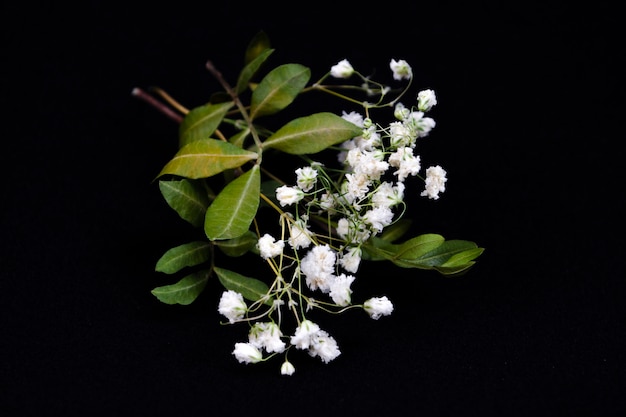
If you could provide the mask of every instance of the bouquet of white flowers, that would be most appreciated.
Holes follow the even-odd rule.
[[[286,358],[292,349],[301,350],[327,364],[341,354],[337,341],[310,318],[315,310],[338,313],[351,309],[361,309],[375,320],[392,313],[394,306],[384,294],[356,302],[351,287],[364,262],[390,262],[401,268],[433,269],[446,276],[466,273],[484,249],[466,240],[447,240],[435,233],[406,238],[411,222],[403,217],[406,212],[405,195],[410,191],[435,201],[446,188],[446,171],[439,165],[422,168],[416,144],[431,132],[436,122],[426,114],[438,103],[434,90],[420,90],[407,106],[400,101],[409,90],[413,80],[412,67],[404,60],[391,59],[390,66],[394,82],[405,86],[396,89],[377,82],[355,70],[347,58],[335,64],[316,82],[310,83],[311,69],[299,64],[284,64],[262,74],[262,68],[274,51],[265,32],[258,33],[246,48],[245,63],[233,87],[210,61],[206,66],[224,88],[204,105],[188,110],[159,88],[153,90],[164,102],[138,88],[132,91],[135,96],[144,99],[180,123],[179,150],[157,176],[160,190],[167,203],[181,218],[202,230],[204,238],[173,247],[161,256],[156,265],[156,272],[184,275],[174,284],[154,288],[151,293],[166,304],[191,304],[204,289],[209,279],[215,275],[224,288],[217,307],[226,324],[248,322],[246,340],[234,344],[233,356],[241,363],[255,363],[283,355],[281,374],[291,375],[296,367]],[[295,99],[314,92],[327,93],[358,108],[340,113],[322,112],[296,117],[275,130],[259,123],[289,108]],[[267,272],[250,277],[219,264],[221,257],[249,257],[267,267]],[[276,156],[298,160],[297,169],[279,175],[265,162]],[[373,119],[374,109],[390,109],[388,120]],[[358,93],[370,100],[356,99]]]

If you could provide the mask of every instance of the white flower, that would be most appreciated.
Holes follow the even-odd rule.
[[[362,251],[359,247],[350,247],[343,253],[339,261],[340,265],[346,270],[353,273],[356,273],[360,264]]]
[[[410,65],[404,60],[398,60],[392,59],[390,63],[390,68],[393,72],[393,77],[395,80],[410,79],[412,78],[412,69]]]
[[[304,319],[297,328],[294,334],[290,339],[290,343],[297,348],[305,350],[309,348],[311,344],[312,337],[316,335],[320,330],[319,326],[309,320]]]
[[[318,355],[324,363],[328,363],[338,357],[341,353],[338,347],[336,340],[325,331],[320,329],[316,334],[312,335],[311,340],[311,344],[309,348],[309,354],[314,357]]]
[[[421,111],[426,112],[430,110],[433,106],[437,104],[437,99],[434,91],[430,89],[426,89],[428,90],[423,90],[419,92],[417,96],[418,102],[418,109]]]
[[[247,310],[247,306],[243,299],[243,296],[237,292],[232,290],[228,290],[223,292],[219,302],[218,312],[226,317],[231,324],[240,319],[243,318]]]
[[[282,332],[276,323],[266,322],[258,322],[250,329],[249,336],[249,343],[259,349],[264,349],[269,353],[275,352],[280,353],[285,350],[285,343],[281,340]]]
[[[403,103],[399,102],[397,102],[394,108],[394,117],[398,120],[402,121],[407,118],[410,112],[410,109],[406,108]]]
[[[396,121],[389,124],[389,130],[390,144],[393,149],[401,147],[412,147],[415,143],[416,137],[417,139],[417,134],[404,123],[399,121]]]
[[[297,174],[297,184],[299,188],[306,192],[311,190],[314,186],[316,182],[318,173],[316,170],[309,166],[305,167],[296,169],[295,173]]]
[[[357,112],[353,111],[349,113],[344,112],[346,111],[342,111],[342,116],[341,116],[343,119],[352,123],[359,127],[363,128],[364,126],[364,119],[363,115]]]
[[[431,199],[435,199],[435,200],[439,198],[439,193],[445,191],[445,184],[447,180],[446,175],[446,171],[438,165],[433,167],[429,167],[426,171],[425,190],[421,194],[421,196],[427,196]]]
[[[420,159],[419,155],[415,156],[413,154],[413,149],[409,147],[400,147],[389,158],[389,165],[399,168],[393,174],[398,176],[398,181],[401,182],[405,180],[409,175],[415,176],[421,169]]]
[[[281,367],[281,374],[284,375],[291,375],[295,372],[295,368],[293,364],[287,360],[285,360]]]
[[[306,283],[311,290],[319,289],[326,294],[330,289],[330,283],[334,277],[333,273],[335,269],[336,255],[334,251],[330,248],[328,244],[315,246],[311,249],[301,261],[300,266],[301,271],[306,277]]]
[[[249,343],[236,343],[235,348],[232,353],[240,363],[257,363],[263,359],[262,354],[260,350]]]
[[[372,197],[372,203],[376,206],[380,206],[391,207],[398,204],[402,203],[404,195],[405,186],[403,182],[398,182],[396,186],[394,186],[389,182],[383,182],[375,191]]]
[[[371,298],[365,302],[363,306],[365,310],[370,316],[373,319],[377,320],[383,315],[387,316],[391,314],[393,310],[393,306],[389,299],[385,296],[381,297],[375,297]]]
[[[428,117],[424,117],[424,113],[420,111],[414,111],[409,114],[405,121],[410,130],[418,137],[426,137],[435,126],[436,122],[432,118]]]
[[[306,248],[312,243],[311,233],[308,228],[309,228],[308,223],[307,225],[308,216],[304,215],[297,220],[289,223],[289,230],[290,236],[288,240],[289,244],[293,249]]]
[[[290,205],[298,202],[304,198],[304,193],[300,188],[284,185],[277,188],[276,191],[276,196],[279,202],[282,206]]]
[[[392,210],[388,207],[384,206],[379,206],[367,211],[363,217],[363,221],[371,226],[376,232],[380,232],[393,221],[393,214]]]
[[[355,278],[353,275],[347,275],[342,273],[333,279],[330,284],[330,291],[329,295],[335,303],[340,306],[346,306],[350,304],[352,291],[350,287]]]
[[[354,73],[354,69],[350,63],[347,59],[343,59],[335,65],[331,67],[330,75],[337,78],[348,78]]]
[[[279,255],[283,252],[284,246],[284,241],[281,240],[276,242],[274,238],[270,234],[266,234],[258,240],[257,245],[258,250],[259,248],[260,255],[263,259],[267,259],[272,258]]]

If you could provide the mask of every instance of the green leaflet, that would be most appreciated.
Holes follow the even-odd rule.
[[[485,248],[480,248],[473,242],[462,240],[452,240],[446,241],[438,234],[424,234],[408,240],[401,244],[394,244],[376,237],[372,238],[363,246],[365,259],[376,261],[387,260],[402,268],[414,268],[430,270],[435,270],[446,276],[459,275],[467,270],[475,263],[474,259],[481,255]]]
[[[267,295],[269,288],[265,283],[257,279],[245,276],[235,272],[226,269],[215,267],[214,270],[223,286],[228,290],[232,290],[239,293],[248,300],[252,301],[256,301]],[[271,304],[269,300],[265,303]]]
[[[289,122],[268,138],[263,144],[263,148],[273,148],[291,154],[313,154],[362,134],[362,129],[339,116],[329,112],[322,112],[315,114],[295,119]]]
[[[254,165],[250,170],[226,185],[206,211],[204,229],[207,237],[211,240],[236,238],[244,234],[249,228],[258,210],[260,197],[260,169],[259,165]]]
[[[249,64],[265,51],[270,48],[271,44],[269,37],[265,31],[259,31],[251,40],[248,45],[245,52],[245,65]]]
[[[284,64],[269,72],[260,82],[253,92],[251,102],[250,118],[253,120],[262,116],[274,114],[290,105],[307,84],[310,78],[310,69],[300,64]]]
[[[244,68],[240,74],[238,80],[236,88],[236,93],[240,94],[248,88],[248,84],[252,78],[258,70],[267,59],[274,51],[274,49],[265,49],[267,50],[260,51],[257,56],[248,63]]]
[[[194,179],[211,177],[228,169],[239,167],[245,163],[258,157],[256,153],[247,151],[229,143],[213,139],[204,139],[191,142],[181,148],[176,154],[173,159],[168,162],[156,178],[169,174]]]
[[[196,272],[185,277],[175,284],[158,287],[154,289],[150,292],[162,302],[168,304],[176,304],[187,305],[192,303],[204,289],[207,283],[210,271],[206,270]]]
[[[183,179],[170,181],[162,180],[159,181],[159,187],[162,194],[168,205],[178,213],[181,218],[187,221],[196,227],[201,227],[204,222],[205,213],[210,203],[206,190],[194,180]]]
[[[186,267],[196,266],[210,260],[210,243],[205,241],[194,241],[171,248],[158,260],[155,269],[156,271],[171,274],[177,272]]]
[[[248,252],[254,248],[258,240],[256,234],[248,230],[242,235],[238,237],[232,239],[224,240],[217,240],[213,243],[224,253],[229,256],[234,257],[238,257],[243,255]]]
[[[181,148],[187,144],[194,141],[204,139],[209,139],[221,123],[228,110],[235,104],[231,101],[223,103],[204,105],[193,109],[186,114],[179,128],[179,147]]]

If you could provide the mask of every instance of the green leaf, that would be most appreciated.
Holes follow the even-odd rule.
[[[443,267],[454,267],[463,266],[469,263],[473,263],[472,261],[479,256],[484,252],[484,248],[480,248],[476,247],[478,248],[469,249],[451,256],[446,262],[441,265]]]
[[[227,184],[224,188],[217,196],[206,212],[204,227],[205,233],[210,240],[226,239],[230,239],[238,237],[244,234],[249,228],[257,212],[259,206],[260,180],[260,169],[258,165],[254,165],[249,171]]]
[[[250,129],[246,128],[246,129],[240,131],[235,134],[229,138],[229,142],[234,145],[240,148],[243,148],[243,145],[245,140],[248,136],[250,133]]]
[[[398,248],[394,257],[398,259],[409,260],[419,258],[443,244],[445,240],[443,236],[436,234],[423,234],[402,243]]]
[[[275,114],[292,103],[308,82],[311,74],[310,69],[299,64],[284,64],[271,71],[265,76],[254,90],[252,95],[250,117],[252,120],[265,115]]]
[[[240,94],[248,88],[248,84],[252,78],[267,59],[274,51],[274,49],[265,49],[267,50],[260,51],[256,57],[246,65],[240,74],[238,80],[236,87],[236,93]]]
[[[204,222],[205,214],[210,202],[205,189],[194,180],[182,179],[169,181],[163,180],[159,180],[159,187],[162,194],[168,205],[178,213],[181,218],[187,221],[196,227],[201,227]]]
[[[210,177],[224,171],[224,170],[238,167],[249,161],[257,158],[259,154],[244,150],[232,144],[214,139],[204,139],[191,142],[183,147],[177,152],[173,159],[168,162],[157,177],[169,174],[193,179]]]
[[[304,154],[313,154],[362,134],[362,129],[341,117],[329,112],[323,112],[295,119],[285,125],[267,139],[262,145],[266,148],[274,148],[287,153],[299,155]]]
[[[400,219],[400,220],[392,224],[385,228],[380,236],[381,239],[389,242],[393,242],[399,239],[406,234],[407,231],[409,230],[413,220],[407,219]]]
[[[223,252],[227,255],[233,257],[237,257],[241,256],[251,250],[256,244],[258,240],[256,234],[249,230],[242,235],[236,238],[225,240],[219,240],[215,241],[215,245]]]
[[[259,31],[252,39],[249,43],[246,50],[245,55],[245,64],[249,64],[266,50],[270,48],[270,40],[268,35],[263,31]]]
[[[196,272],[185,277],[175,284],[158,287],[154,289],[150,292],[162,302],[168,304],[176,304],[187,305],[192,303],[204,289],[207,283],[209,275],[209,271],[207,270]]]
[[[209,139],[221,123],[228,110],[235,104],[231,101],[229,102],[214,104],[209,104],[194,108],[186,114],[179,128],[179,147],[181,148],[185,145],[196,140]]]
[[[268,294],[269,288],[265,283],[257,279],[245,276],[235,272],[226,269],[215,267],[214,270],[223,286],[228,290],[232,290],[238,292],[246,299],[252,301],[257,301],[264,297]],[[267,304],[271,304],[268,299]]]
[[[210,243],[202,241],[194,241],[169,249],[158,261],[155,268],[156,271],[171,274],[177,272],[186,267],[195,266],[204,263],[210,259]]]

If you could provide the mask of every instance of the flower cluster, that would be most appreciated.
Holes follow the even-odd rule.
[[[393,105],[393,121],[386,125],[377,124],[370,118],[356,111],[344,112],[341,117],[362,129],[362,134],[339,144],[337,159],[339,168],[326,168],[321,162],[313,161],[295,170],[295,185],[281,184],[275,192],[282,229],[281,237],[265,233],[259,239],[256,247],[261,258],[268,262],[275,275],[274,285],[262,300],[247,308],[241,295],[231,290],[224,291],[219,304],[219,311],[229,322],[258,320],[250,329],[247,342],[236,343],[233,354],[241,363],[255,363],[263,360],[263,352],[271,355],[284,352],[291,347],[305,351],[327,363],[341,355],[336,340],[307,317],[309,310],[317,309],[343,311],[349,308],[362,308],[373,320],[391,314],[394,304],[385,296],[369,298],[361,304],[353,304],[351,288],[362,260],[362,247],[370,238],[381,234],[385,228],[401,218],[404,211],[404,196],[408,177],[419,177],[422,170],[419,156],[415,151],[418,140],[427,136],[435,126],[435,121],[425,115],[437,102],[435,92],[429,89],[418,92],[414,107],[410,108],[398,101]],[[426,168],[422,195],[436,200],[445,189],[446,171],[439,166]],[[391,60],[390,66],[395,80],[412,79],[412,70],[406,61]],[[344,59],[330,69],[330,75],[336,78],[350,78],[355,72],[349,61]],[[293,311],[297,325],[292,334],[285,336],[282,331],[283,309]],[[296,369],[286,358],[280,372],[291,375]],[[303,282],[311,293],[321,293],[322,300],[306,294]],[[266,312],[258,314],[258,309],[268,301],[272,301]],[[315,226],[322,226],[326,233],[314,232]]]
[[[391,86],[359,73],[346,58],[338,62],[317,81],[309,84],[311,69],[298,64],[285,64],[270,71],[259,81],[252,81],[273,51],[263,33],[258,35],[248,47],[245,66],[240,73],[236,87],[231,86],[209,60],[206,66],[224,87],[225,95],[215,95],[216,101],[188,110],[161,91],[157,90],[184,118],[139,89],[132,91],[180,123],[179,150],[158,175],[159,187],[167,203],[186,221],[203,230],[208,241],[195,240],[169,249],[157,262],[156,271],[172,275],[191,268],[196,269],[174,284],[153,288],[152,293],[163,303],[189,305],[203,291],[210,276],[217,276],[224,289],[216,306],[226,325],[247,323],[247,337],[235,343],[231,354],[242,364],[255,364],[277,356],[283,357],[280,373],[291,376],[296,369],[291,351],[329,363],[341,355],[340,344],[316,317],[320,313],[338,314],[351,310],[363,310],[373,321],[392,314],[395,306],[385,294],[363,297],[352,290],[364,262],[387,261],[401,267],[436,271],[452,277],[467,271],[484,249],[470,241],[448,240],[437,234],[424,234],[406,239],[408,229],[406,196],[416,195],[437,201],[446,189],[447,173],[440,165],[423,166],[418,144],[437,126],[429,113],[438,102],[434,90],[422,89],[408,102],[402,101],[413,81],[413,70],[406,60],[389,60]],[[296,97],[313,91],[327,93],[358,106],[339,113],[323,112],[294,119],[275,131],[259,124],[259,120],[284,110]],[[250,277],[220,266],[218,253],[232,257],[249,256],[268,267],[270,279]],[[276,174],[262,161],[275,154],[300,157],[297,170]],[[269,216],[257,216],[260,209],[270,208]],[[244,103],[243,92],[250,90],[250,103]],[[346,90],[367,99],[345,95]]]

